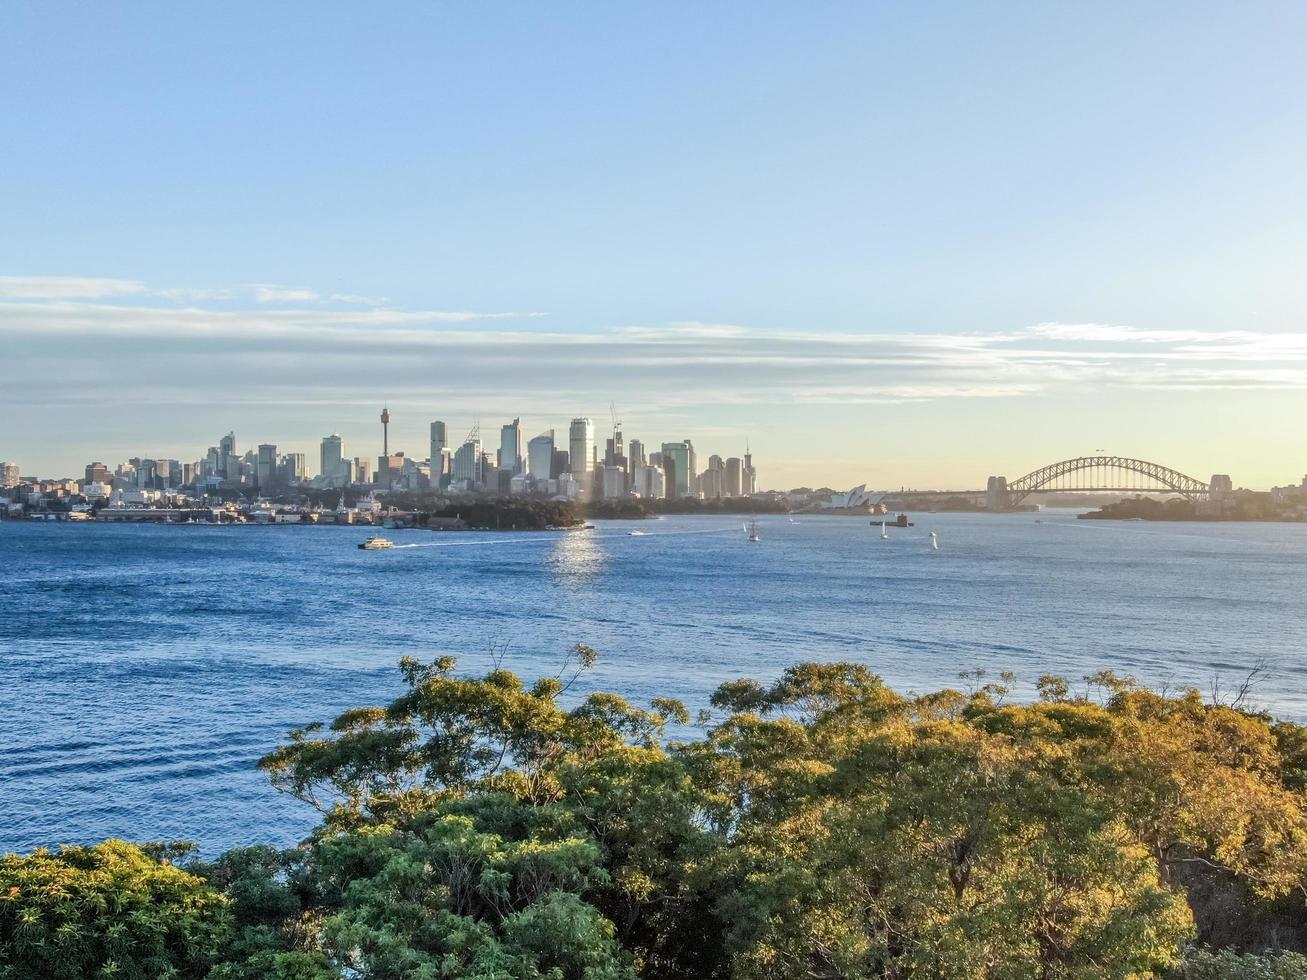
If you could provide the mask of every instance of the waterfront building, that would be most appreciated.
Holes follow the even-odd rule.
[[[522,470],[522,461],[523,445],[520,422],[520,418],[514,418],[512,422],[501,426],[501,433],[498,466],[500,470],[511,476],[519,474]]]
[[[531,480],[547,480],[554,475],[552,471],[554,455],[554,430],[550,429],[530,440],[527,445],[527,474]]]
[[[7,462],[0,462],[0,487],[8,488],[17,486],[20,481],[21,471],[18,464]]]
[[[582,487],[588,479],[594,463],[593,459],[595,450],[594,437],[594,427],[591,418],[574,418],[569,425],[569,449],[570,471]]]

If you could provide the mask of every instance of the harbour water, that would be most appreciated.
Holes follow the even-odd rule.
[[[731,517],[676,517],[644,522],[601,522],[594,531],[527,534],[386,532],[398,547],[377,553],[355,548],[368,532],[357,528],[0,524],[0,852],[122,835],[136,840],[191,839],[209,854],[242,843],[293,844],[315,824],[315,813],[272,790],[253,764],[293,727],[357,705],[385,702],[399,692],[398,658],[455,654],[469,673],[485,668],[492,649],[507,647],[507,666],[529,676],[554,670],[571,644],[586,642],[602,655],[584,684],[642,700],[658,695],[681,697],[695,710],[721,681],[745,675],[767,679],[799,659],[866,662],[901,691],[956,685],[959,670],[1015,671],[1022,694],[1046,671],[1077,678],[1105,667],[1171,686],[1236,682],[1262,657],[1274,670],[1256,691],[1257,702],[1284,717],[1307,721],[1307,524],[1152,524],[1076,521],[1072,512],[1040,515],[914,515],[916,527],[881,533],[861,518],[760,517],[758,544]]]

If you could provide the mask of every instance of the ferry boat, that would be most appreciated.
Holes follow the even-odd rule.
[[[373,535],[356,546],[361,550],[380,550],[389,549],[394,547],[393,542],[379,535]]]

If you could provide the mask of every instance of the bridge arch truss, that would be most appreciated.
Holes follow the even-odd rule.
[[[1191,500],[1205,499],[1210,489],[1208,484],[1161,464],[1128,457],[1098,455],[1058,461],[1033,471],[1007,485],[1008,505],[1014,506],[1020,503],[1033,492],[1166,491],[1177,493]]]

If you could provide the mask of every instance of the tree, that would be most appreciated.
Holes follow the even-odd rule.
[[[3,980],[109,978],[116,980],[205,978],[232,932],[230,901],[195,876],[151,857],[140,848],[116,839],[91,847],[65,847],[53,852],[42,849],[26,856],[0,856],[0,976]]]

